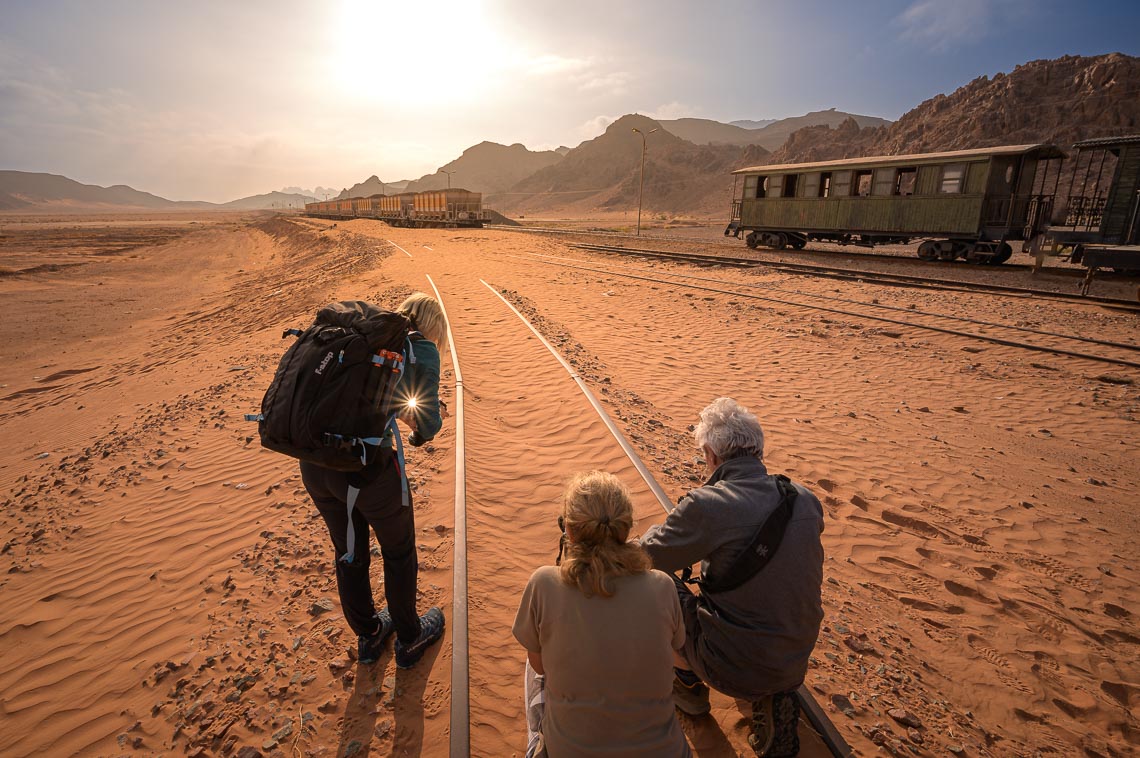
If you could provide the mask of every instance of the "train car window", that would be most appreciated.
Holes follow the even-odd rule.
[[[872,194],[876,196],[887,196],[892,194],[896,179],[896,171],[892,168],[881,168],[875,170],[873,183]]]
[[[940,188],[940,193],[949,194],[958,194],[962,192],[962,187],[965,174],[965,164],[955,164],[943,166]]]
[[[832,196],[837,197],[845,197],[851,195],[852,171],[841,171],[833,173],[833,183]]]
[[[914,194],[917,177],[917,167],[910,168],[902,168],[898,170],[894,190],[895,195],[905,196]]]
[[[757,187],[759,178],[756,174],[750,176],[746,176],[744,181],[743,196],[745,198],[757,197]]]
[[[755,198],[764,198],[768,195],[768,190],[770,177],[764,176],[759,178],[759,181],[756,187],[755,194]]]
[[[817,172],[803,175],[802,190],[801,196],[809,198],[819,197],[818,191],[821,174]]]
[[[787,174],[784,178],[782,196],[785,197],[795,197],[796,195],[798,176],[797,174]]]
[[[873,173],[871,170],[855,171],[854,180],[852,186],[852,194],[859,196],[868,196],[871,194],[873,181]]]
[[[831,188],[832,176],[831,172],[822,172],[820,176],[818,188],[818,197],[823,198],[829,197]]]

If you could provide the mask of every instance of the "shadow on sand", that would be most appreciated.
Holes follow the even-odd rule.
[[[388,653],[374,664],[357,666],[353,691],[346,705],[340,728],[340,736],[336,754],[338,757],[363,758],[370,755],[421,755],[423,747],[424,725],[424,708],[423,699],[428,677],[442,646],[435,644],[411,670],[395,668],[395,674],[386,676],[392,656]]]

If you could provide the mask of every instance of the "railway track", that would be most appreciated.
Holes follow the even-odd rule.
[[[586,244],[576,244],[571,247],[593,252],[662,259],[741,268],[765,268],[793,274],[888,285],[938,290],[947,290],[1053,300],[1085,305],[1092,304],[1140,314],[1140,303],[1124,299],[1077,295],[1003,285],[969,282],[958,280],[940,279],[812,264],[794,263],[746,258],[617,246]]]
[[[756,300],[950,335],[1037,352],[1060,355],[1133,368],[1140,368],[1140,345],[1040,330],[967,317],[921,311],[914,309],[779,288],[764,288],[764,292],[776,292],[793,296],[795,300],[758,293],[755,285],[653,270],[637,269],[638,273],[582,264],[589,262],[531,253],[526,259],[550,265],[605,274],[660,284]],[[1032,334],[1045,339],[1035,342],[1027,342],[1010,335]],[[981,326],[986,331],[965,331],[947,324]],[[910,318],[889,317],[886,312],[902,312]],[[1102,349],[1100,353],[1088,352],[1091,345]],[[696,280],[702,283],[680,282],[676,279]],[[817,301],[834,302],[836,306],[821,304]]]
[[[808,254],[833,258],[856,258],[863,260],[896,263],[901,262],[936,267],[943,270],[951,269],[979,270],[978,264],[961,261],[925,261],[912,254],[899,254],[868,252],[860,246],[842,246],[839,250],[808,246],[801,250],[773,250],[765,248],[758,251],[776,255],[797,255]],[[499,225],[485,225],[485,228],[539,234],[588,237],[604,237],[641,241],[658,241],[739,250],[742,244],[739,240],[701,239],[672,235],[638,236],[622,232],[570,230],[553,228]],[[1048,274],[1080,279],[1087,273],[1084,268],[1067,268],[1052,266],[1045,269]],[[1031,264],[1005,263],[989,270],[1008,271],[1030,271],[1035,267]],[[1110,272],[1101,272],[1098,277],[1107,279],[1128,277]]]
[[[468,633],[468,502],[463,377],[449,318],[449,338],[456,381],[456,408],[455,547],[453,553],[452,670],[449,754],[454,758],[471,755],[470,649],[472,645]],[[480,279],[481,284],[524,324],[575,382],[596,413],[596,420],[602,423],[666,513],[674,506],[624,435],[594,395],[584,380],[520,311],[487,282]],[[805,686],[799,692],[806,724],[801,722],[802,755],[808,758],[815,756],[847,757],[851,750]],[[428,280],[441,303],[446,308],[444,296],[429,275]],[[579,424],[590,423],[591,416],[576,415]]]

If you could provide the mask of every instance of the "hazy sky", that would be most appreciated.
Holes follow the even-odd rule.
[[[533,149],[576,145],[599,134],[610,120],[632,111],[662,118],[690,116],[727,120],[783,117],[830,107],[893,119],[929,97],[1029,60],[1117,51],[1140,55],[1140,3],[1135,0],[700,0],[414,0],[194,1],[126,0],[0,0],[0,169],[51,172],[96,185],[125,184],[169,198],[223,201],[293,185],[344,187],[377,173],[382,179],[419,178],[481,141],[521,142]]]

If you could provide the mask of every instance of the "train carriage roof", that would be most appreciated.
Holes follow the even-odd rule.
[[[944,163],[977,158],[1035,153],[1040,158],[1061,158],[1066,156],[1057,146],[1044,144],[1030,144],[941,152],[886,156],[873,156],[814,162],[755,166],[734,170],[733,174],[798,172],[826,169],[868,168],[895,165],[938,163]]]
[[[1140,143],[1140,133],[1133,135],[1112,137],[1105,137],[1090,139],[1074,143],[1073,148],[1115,147],[1123,145]]]

